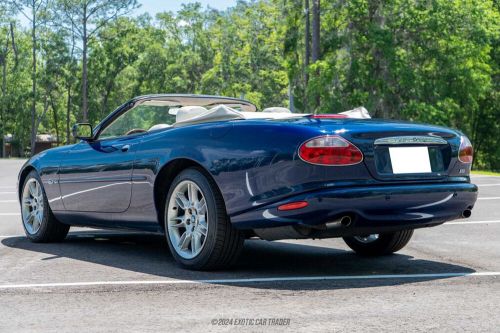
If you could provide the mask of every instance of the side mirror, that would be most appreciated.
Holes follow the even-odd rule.
[[[72,134],[74,138],[86,141],[89,141],[93,139],[92,134],[93,130],[91,125],[88,123],[76,123],[72,128]]]

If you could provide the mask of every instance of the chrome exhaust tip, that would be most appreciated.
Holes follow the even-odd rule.
[[[349,216],[344,216],[334,221],[329,222],[325,223],[326,230],[327,229],[342,228],[349,227],[352,223],[352,218]]]
[[[472,213],[470,209],[467,209],[462,212],[462,217],[467,218],[469,218],[470,217]]]
[[[345,216],[343,217],[342,217],[340,222],[342,226],[347,227],[349,227],[352,223],[352,218],[349,216]]]

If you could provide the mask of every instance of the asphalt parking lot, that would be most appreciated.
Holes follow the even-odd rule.
[[[136,332],[161,331],[243,331],[250,332],[281,331],[328,332],[405,331],[498,331],[500,322],[500,177],[486,176],[473,176],[473,182],[479,185],[480,195],[471,218],[433,228],[417,230],[410,244],[396,255],[373,259],[356,257],[339,239],[277,242],[247,241],[239,264],[230,270],[218,272],[191,272],[177,267],[163,238],[154,235],[73,228],[66,241],[59,244],[32,244],[24,237],[16,195],[17,174],[23,160],[0,160],[0,332],[40,331],[45,332],[104,331]]]

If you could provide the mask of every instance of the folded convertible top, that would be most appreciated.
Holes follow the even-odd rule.
[[[287,108],[272,108],[266,109],[262,112],[249,112],[239,111],[225,105],[219,105],[210,109],[200,106],[185,106],[178,109],[176,115],[176,122],[174,126],[182,126],[207,122],[252,119],[283,119],[312,116],[311,114],[297,113],[291,113]],[[367,110],[363,106],[355,109],[339,113],[350,118],[366,119],[371,118]]]

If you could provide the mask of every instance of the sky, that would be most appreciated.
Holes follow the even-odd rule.
[[[178,11],[183,3],[190,3],[197,2],[201,3],[203,7],[209,6],[216,9],[222,10],[236,5],[236,0],[137,0],[142,6],[137,10],[137,14],[141,14],[147,12],[153,17],[154,17],[156,13],[166,11],[171,11],[175,12]]]
[[[222,10],[236,5],[236,0],[137,0],[141,5],[141,7],[134,11],[137,16],[138,15],[148,12],[153,18],[158,12],[170,11],[177,12],[180,8],[183,3],[192,3],[197,2],[201,3],[203,7],[209,6],[216,9]],[[29,22],[22,14],[18,14],[18,18],[23,26],[28,26]]]

